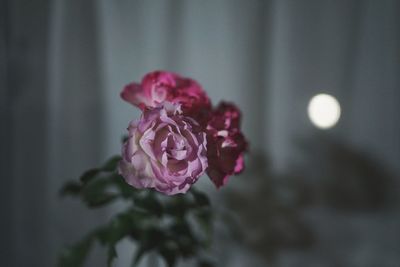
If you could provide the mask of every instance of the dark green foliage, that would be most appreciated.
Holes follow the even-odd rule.
[[[195,199],[197,205],[199,206],[203,206],[207,207],[210,206],[210,202],[206,194],[203,193],[194,188],[192,188],[191,191]]]
[[[205,260],[200,260],[198,263],[198,267],[213,267],[215,266],[211,261]]]
[[[89,235],[74,245],[66,248],[64,250],[60,255],[59,264],[60,267],[71,267],[82,266],[86,257],[89,252],[90,249],[93,242],[93,236]]]
[[[113,260],[117,257],[116,246],[118,242],[125,238],[129,238],[136,242],[138,247],[133,259],[133,266],[137,265],[143,256],[150,252],[154,252],[164,259],[169,267],[173,267],[181,259],[193,257],[199,258],[201,253],[208,249],[211,241],[212,229],[212,214],[209,200],[205,194],[192,188],[186,195],[165,196],[153,190],[137,190],[126,183],[116,170],[120,157],[112,158],[101,167],[89,170],[80,177],[80,182],[69,182],[61,189],[61,194],[80,198],[89,208],[98,208],[103,207],[117,199],[123,200],[132,204],[126,210],[115,215],[108,223],[99,227],[74,245],[66,248],[59,258],[59,267],[76,267],[83,266],[85,259],[93,244],[97,242],[107,248],[108,258],[108,266],[112,266]],[[204,262],[199,259],[199,266],[213,266]],[[195,223],[191,223],[189,218],[194,218]]]

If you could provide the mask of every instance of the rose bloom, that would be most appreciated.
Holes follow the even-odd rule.
[[[193,117],[200,123],[206,122],[208,114],[211,108],[211,103],[209,98],[200,85],[193,79],[183,77],[175,73],[163,71],[155,71],[145,75],[140,84],[133,82],[125,86],[120,96],[126,101],[142,109],[142,110],[146,107],[155,107],[166,101],[173,103],[178,103],[182,105],[182,109],[186,115]]]
[[[239,109],[234,104],[222,102],[213,112],[207,126],[208,140],[208,154],[209,166],[207,170],[207,174],[218,188],[225,185],[231,175],[239,174],[244,168],[244,153],[246,150],[248,145],[246,140],[240,129],[240,124],[241,114]]]
[[[128,140],[124,143],[122,151],[122,159],[119,165],[119,172],[131,186],[138,188],[153,188],[158,191],[168,195],[172,195],[180,193],[185,193],[198,179],[205,171],[208,165],[206,151],[206,133],[199,127],[198,123],[189,117],[182,115],[181,106],[167,102],[161,106],[150,109],[145,109],[142,116],[138,122],[131,122],[128,128],[129,134]]]

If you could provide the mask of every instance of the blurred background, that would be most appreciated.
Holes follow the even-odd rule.
[[[158,69],[174,71],[198,80],[216,105],[221,99],[236,102],[243,112],[243,130],[251,144],[251,151],[246,159],[247,169],[241,176],[232,177],[227,186],[217,191],[205,175],[198,185],[212,197],[214,208],[233,218],[234,225],[217,222],[214,256],[218,266],[337,267],[400,267],[400,119],[400,1],[392,0],[307,0],[295,1],[229,0],[53,1],[1,0],[0,5],[0,178],[1,235],[0,266],[53,266],[62,246],[78,240],[88,229],[107,220],[114,211],[91,211],[75,200],[59,198],[58,190],[65,181],[78,178],[83,171],[99,164],[120,151],[120,141],[130,120],[139,116],[139,112],[118,97],[122,87],[133,80],[139,81],[145,73]],[[134,248],[128,241],[118,247],[119,257],[115,266],[129,266]],[[104,251],[99,247],[91,256],[86,266],[105,266]],[[317,94],[328,94],[336,98],[320,98],[310,101]]]

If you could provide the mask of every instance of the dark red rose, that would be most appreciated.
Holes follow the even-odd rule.
[[[211,179],[218,188],[225,185],[231,175],[239,174],[244,168],[244,153],[248,146],[246,139],[240,130],[240,126],[241,114],[239,109],[234,104],[223,102],[221,102],[217,108],[211,113],[211,116],[207,126],[208,143],[207,148],[208,152],[207,153],[209,165],[207,173]]]

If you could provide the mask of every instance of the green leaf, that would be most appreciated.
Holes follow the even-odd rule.
[[[61,188],[60,193],[61,196],[70,195],[75,196],[80,194],[82,189],[81,185],[79,183],[75,182],[68,182]]]
[[[101,172],[112,172],[116,170],[118,165],[118,163],[121,159],[121,157],[119,156],[115,156],[106,161],[101,168],[94,168],[87,171],[80,177],[80,181],[84,184],[86,184],[91,181]]]
[[[196,190],[196,189],[192,187],[190,191],[192,194],[194,198],[197,205],[201,207],[206,206],[210,206],[210,202],[207,195],[201,192]]]
[[[100,194],[96,196],[91,198],[92,199],[87,199],[87,203],[90,208],[95,208],[103,206],[115,200],[118,196],[114,194],[111,194],[108,193],[104,194]]]
[[[212,221],[213,215],[210,209],[200,209],[202,210],[197,210],[194,214],[196,221],[199,225],[201,230],[203,231],[205,239],[203,243],[205,247],[209,247],[211,245],[213,232],[213,226]]]
[[[91,248],[93,241],[93,237],[94,236],[90,235],[85,238],[76,244],[65,249],[60,256],[58,266],[61,267],[79,267],[83,266],[83,264]]]
[[[113,260],[117,257],[117,253],[115,247],[115,245],[111,245],[110,247],[109,245],[108,253],[107,266],[109,267],[113,266],[112,265]]]
[[[199,242],[196,237],[193,233],[191,228],[187,221],[185,220],[180,219],[174,223],[170,226],[169,233],[178,246],[180,252],[184,257],[188,257],[194,255],[196,251],[196,247],[198,246]]]
[[[215,265],[211,262],[207,260],[201,259],[203,260],[199,260],[198,265],[198,267],[214,267]]]
[[[100,227],[96,230],[94,234],[99,242],[104,246],[109,244],[110,243],[109,240],[108,235],[109,237],[109,232],[108,225],[105,226],[101,227]]]
[[[100,173],[100,170],[96,168],[88,170],[87,171],[83,173],[84,174],[80,177],[80,181],[84,184],[88,183],[89,182],[95,178],[98,173]]]
[[[141,259],[145,253],[148,249],[145,248],[139,245],[138,249],[136,251],[134,258],[133,257],[132,267],[134,267],[138,266],[138,263],[139,265]]]
[[[139,242],[141,243],[141,245],[146,251],[149,250],[156,248],[156,246],[165,240],[165,233],[160,229],[156,226],[153,226],[142,229],[142,234],[141,234]]]
[[[187,212],[191,210],[192,206],[185,195],[177,195],[173,196],[169,196],[168,199],[165,204],[165,212],[170,215],[176,218],[183,218]]]
[[[94,180],[89,183],[83,187],[82,193],[82,197],[84,201],[88,204],[89,207],[98,207],[108,203],[114,200],[114,199],[118,196],[114,194],[109,192],[112,182],[110,179],[106,178],[102,178],[100,179]]]
[[[136,197],[137,193],[140,192],[139,190],[126,183],[123,177],[118,174],[114,174],[113,179],[112,177],[114,185],[120,193],[123,198],[132,198]]]
[[[131,236],[135,233],[137,238],[142,232],[142,226],[146,224],[146,222],[151,215],[134,209],[130,209],[126,211],[115,216],[108,224],[97,231],[97,236],[100,241],[103,245],[109,244],[110,245],[114,245],[118,242],[125,237]]]
[[[119,162],[121,160],[121,156],[115,156],[111,158],[102,166],[101,170],[103,171],[112,172],[116,170]]]
[[[159,201],[155,195],[150,193],[143,197],[136,197],[135,199],[135,203],[138,207],[142,208],[148,212],[153,214],[159,217],[161,217],[163,213],[164,208],[160,201]]]
[[[159,251],[160,254],[164,259],[167,264],[168,267],[172,267],[175,265],[177,258],[178,256],[179,258],[179,251],[177,245],[172,241],[168,241],[161,245],[161,246],[158,251]]]
[[[134,231],[137,226],[131,214],[125,213],[123,213],[118,215],[110,222],[108,232],[109,230],[108,238],[108,242],[115,244],[125,236],[127,236],[133,231]]]

